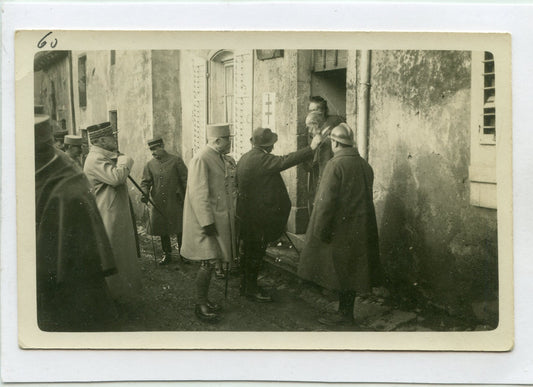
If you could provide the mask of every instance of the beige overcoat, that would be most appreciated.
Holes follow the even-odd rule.
[[[84,164],[84,171],[93,188],[96,199],[97,206],[100,212],[114,255],[118,274],[107,278],[111,292],[115,298],[131,298],[139,291],[141,284],[141,277],[135,235],[135,226],[133,221],[130,201],[126,182],[133,163],[132,159],[124,155],[118,156],[114,153],[97,146],[92,146]]]
[[[235,227],[235,211],[237,191],[235,180],[235,161],[227,155],[222,155],[208,145],[202,150],[189,162],[187,185],[185,197],[183,223],[183,246],[181,250],[181,255],[190,260],[198,260],[221,259],[226,262],[231,262],[237,255],[237,237]],[[204,234],[203,227],[214,223],[217,231],[216,236],[208,236]]]

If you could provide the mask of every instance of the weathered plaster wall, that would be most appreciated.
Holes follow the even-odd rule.
[[[73,52],[73,79],[78,80],[78,56],[87,55],[86,69],[87,77],[87,106],[81,109],[79,105],[79,96],[77,88],[74,89],[77,127],[82,128],[109,120],[109,111],[116,110],[119,145],[120,151],[132,157],[135,161],[131,174],[134,179],[139,182],[142,174],[143,166],[152,157],[145,142],[153,136],[152,77],[152,59],[150,50],[129,50],[127,51],[116,51],[116,61],[114,65],[110,65],[110,51],[103,51]],[[140,196],[135,188],[129,183],[131,197],[138,215],[142,215],[143,209],[138,200]]]
[[[36,73],[35,82],[34,100],[37,104],[44,105],[44,111],[50,116],[53,129],[55,131],[62,129],[62,120],[64,120],[64,124],[69,133],[74,133],[74,129],[72,123],[71,107],[70,88],[70,74],[68,57],[64,57],[57,62],[53,64],[48,68]],[[54,110],[53,95],[55,96],[55,108]]]
[[[380,235],[381,253],[395,293],[426,297],[452,311],[470,312],[473,302],[494,299],[497,295],[497,236],[496,211],[470,206],[468,169],[470,153],[470,53],[447,51],[372,51],[372,61],[370,115],[369,161],[375,172],[374,192]]]
[[[255,128],[262,125],[262,94],[268,92],[276,92],[276,125],[275,129],[279,137],[272,154],[283,155],[295,151],[306,145],[305,126],[301,117],[305,118],[305,114],[302,109],[307,109],[307,98],[309,97],[310,81],[311,51],[308,56],[300,54],[297,50],[284,50],[284,57],[262,61],[254,59],[254,86],[253,122]],[[297,168],[291,168],[282,173],[292,204],[291,215],[288,222],[288,228],[289,232],[304,233],[307,217],[306,203],[302,190],[305,186],[303,172]],[[304,99],[301,93],[305,92]],[[303,82],[298,81],[305,78]]]
[[[152,58],[152,93],[153,97],[152,101],[153,111],[153,133],[154,137],[161,136],[164,140],[167,151],[181,154],[182,132],[182,119],[180,80],[180,52],[177,50],[153,50],[151,54]]]
[[[204,61],[206,64],[209,50],[180,50],[179,59],[180,63],[179,82],[181,95],[186,97],[181,99],[181,117],[182,137],[180,153],[182,154],[184,160],[187,165],[193,156],[193,109],[194,101],[192,97],[193,93],[194,72],[193,67],[196,61]]]

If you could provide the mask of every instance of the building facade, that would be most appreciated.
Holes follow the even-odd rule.
[[[304,123],[310,95],[319,95],[327,99],[330,113],[343,116],[355,131],[359,150],[375,171],[374,195],[378,221],[381,255],[392,294],[428,301],[451,312],[471,314],[494,325],[497,321],[498,277],[497,213],[495,168],[498,130],[511,130],[500,126],[496,107],[498,78],[492,54],[485,52],[451,51],[253,50],[218,49],[214,50],[163,50],[68,52],[55,58],[36,59],[35,102],[44,105],[54,120],[74,134],[97,122],[110,121],[118,128],[119,149],[135,158],[133,178],[140,178],[143,166],[151,157],[145,142],[155,136],[162,136],[170,151],[180,153],[186,162],[206,143],[205,128],[208,123],[229,122],[235,135],[232,155],[237,159],[251,148],[250,139],[253,128],[266,125],[279,134],[273,154],[284,154],[307,146],[307,131]],[[293,205],[287,231],[303,235],[307,225],[307,176],[302,168],[296,167],[282,173]]]

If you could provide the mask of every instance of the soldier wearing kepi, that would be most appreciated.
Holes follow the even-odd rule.
[[[66,135],[64,138],[64,144],[65,152],[77,165],[81,167],[82,163],[81,159],[82,151],[83,138],[81,136],[71,135]]]
[[[110,123],[106,122],[86,128],[92,145],[84,166],[84,172],[92,185],[98,207],[111,244],[119,274],[107,278],[112,293],[118,300],[127,302],[136,296],[141,287],[141,276],[138,259],[139,251],[137,244],[136,229],[126,181],[130,173],[134,161],[128,156],[118,153],[118,145]]]
[[[241,285],[241,294],[253,301],[260,302],[268,302],[272,301],[271,297],[258,287],[257,280],[260,266],[266,250],[267,244],[280,238],[285,229],[291,207],[291,202],[280,172],[312,158],[313,152],[321,141],[321,135],[314,136],[310,146],[284,156],[276,156],[271,154],[274,146],[278,139],[277,134],[272,132],[270,128],[256,128],[251,139],[254,148],[242,156],[237,165],[237,183],[239,191],[237,210],[241,238],[243,245],[243,252],[241,263],[243,273]]]
[[[35,125],[35,182],[36,226],[37,320],[39,328],[44,331],[104,331],[113,329],[116,311],[104,277],[116,272],[112,251],[88,181],[82,171],[73,164],[66,155],[55,148],[48,116],[42,114],[42,107],[36,106]]]
[[[187,182],[187,168],[181,158],[166,151],[164,147],[164,142],[160,137],[147,141],[153,157],[144,168],[141,186],[144,192],[151,197],[157,209],[152,208],[148,229],[149,234],[160,236],[164,256],[158,263],[164,265],[170,263],[172,250],[170,235],[177,235],[180,249],[182,244],[182,228],[183,208]],[[144,203],[148,203],[148,195],[141,198]]]
[[[222,260],[226,266],[237,257],[237,241],[235,227],[235,212],[236,190],[234,183],[234,172],[230,170],[235,163],[231,157],[227,155],[231,148],[231,137],[229,125],[225,124],[207,125],[208,144],[190,160],[189,167],[183,221],[183,246],[180,253],[187,259],[201,262],[196,279],[197,302],[195,308],[195,312],[198,318],[204,321],[213,322],[219,319],[220,306],[208,299],[208,292],[213,270],[218,260]]]
[[[350,324],[354,322],[353,313],[355,294],[369,292],[373,286],[380,285],[382,278],[381,266],[379,260],[378,233],[373,198],[373,169],[359,154],[354,145],[352,131],[344,122],[332,130],[330,138],[333,157],[326,166],[317,191],[314,209],[312,213],[306,236],[306,244],[302,252],[299,264],[298,275],[339,293],[339,308],[336,313],[323,316],[318,321],[324,324],[329,325]]]

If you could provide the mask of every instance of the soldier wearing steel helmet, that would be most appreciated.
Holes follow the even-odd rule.
[[[367,293],[382,280],[379,259],[378,236],[372,189],[374,176],[372,168],[359,154],[354,144],[352,131],[347,124],[341,123],[332,130],[330,137],[333,157],[326,166],[315,197],[315,203],[306,235],[306,244],[301,255],[298,271],[299,275],[324,287],[339,292],[339,309],[336,313],[323,315],[318,321],[327,325],[353,324],[353,314],[354,302],[356,293]]]

